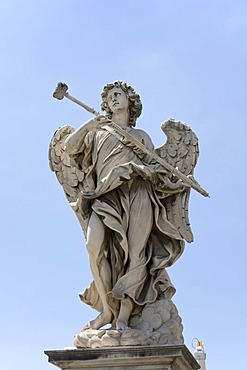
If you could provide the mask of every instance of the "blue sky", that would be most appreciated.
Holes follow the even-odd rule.
[[[194,192],[191,197],[190,218],[196,242],[187,246],[183,257],[168,271],[177,290],[174,300],[183,319],[185,342],[190,350],[193,336],[204,341],[207,354],[207,369],[220,369],[229,370],[243,368],[244,358],[241,354],[246,352],[247,309],[246,296],[246,248],[245,243],[246,221],[246,128],[247,2],[238,0],[186,0],[127,0],[120,2],[89,0],[0,1],[0,49],[1,106],[0,115],[2,130],[1,159],[1,220],[1,272],[0,339],[2,368],[6,370],[46,370],[54,368],[43,354],[44,349],[60,349],[73,345],[73,336],[96,313],[78,300],[78,293],[92,280],[82,231],[54,175],[49,169],[47,159],[47,148],[54,129],[63,124],[71,124],[77,127],[91,117],[89,113],[68,101],[59,102],[52,98],[52,93],[58,81],[67,82],[71,94],[97,109],[100,103],[100,93],[105,83],[121,79],[133,85],[142,98],[144,109],[137,126],[148,132],[157,147],[166,141],[159,124],[171,116],[190,125],[199,137],[201,152],[195,175],[202,186],[210,192],[211,198],[207,199]]]

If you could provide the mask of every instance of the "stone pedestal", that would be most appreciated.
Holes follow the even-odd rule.
[[[160,369],[165,370],[198,370],[200,366],[185,345],[163,345],[161,346],[128,346],[100,348],[88,349],[90,348],[80,349],[58,350],[53,350],[45,351],[49,362],[63,370],[80,370],[84,369],[105,370],[109,369],[112,370],[156,370]]]

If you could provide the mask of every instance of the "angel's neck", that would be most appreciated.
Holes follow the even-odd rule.
[[[129,126],[129,112],[126,110],[124,111],[112,114],[112,121],[117,124],[121,126]]]

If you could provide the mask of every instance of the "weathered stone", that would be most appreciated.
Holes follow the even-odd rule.
[[[49,362],[63,370],[81,370],[85,369],[104,370],[160,370],[199,370],[199,365],[192,355],[184,345],[179,346],[153,346],[117,347],[113,347],[97,349],[84,349],[56,351],[45,351]]]
[[[186,124],[170,119],[162,124],[162,129],[167,137],[167,141],[162,147],[155,149],[151,140],[147,133],[134,127],[142,109],[140,97],[131,86],[120,80],[106,85],[103,90],[101,107],[105,114],[89,120],[77,129],[70,126],[61,127],[55,132],[50,145],[49,156],[51,169],[55,172],[70,204],[77,216],[84,231],[93,278],[93,282],[80,295],[81,300],[97,310],[99,314],[95,319],[86,324],[81,332],[75,336],[75,344],[77,348],[124,346],[163,344],[183,344],[181,319],[171,299],[175,291],[166,269],[180,257],[184,249],[184,241],[193,242],[193,237],[188,218],[188,205],[191,187],[203,194],[208,195],[192,177],[198,157],[198,140],[195,134]],[[78,103],[91,112],[96,112],[69,95],[67,85],[59,83],[54,95],[59,99],[66,97]],[[99,330],[107,324],[112,324],[111,330]]]
[[[182,328],[181,319],[174,304],[169,300],[162,299],[146,305],[139,315],[133,315],[130,319],[130,328],[123,330],[113,330],[109,329],[99,330],[83,330],[75,336],[74,341],[75,348],[99,348],[111,346],[120,346],[151,345],[172,344],[176,345],[183,344]]]

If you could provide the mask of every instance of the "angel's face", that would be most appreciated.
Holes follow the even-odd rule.
[[[129,101],[127,96],[123,90],[119,87],[114,87],[113,89],[109,90],[107,97],[108,106],[113,113],[118,113],[122,111],[127,110],[129,106]]]

